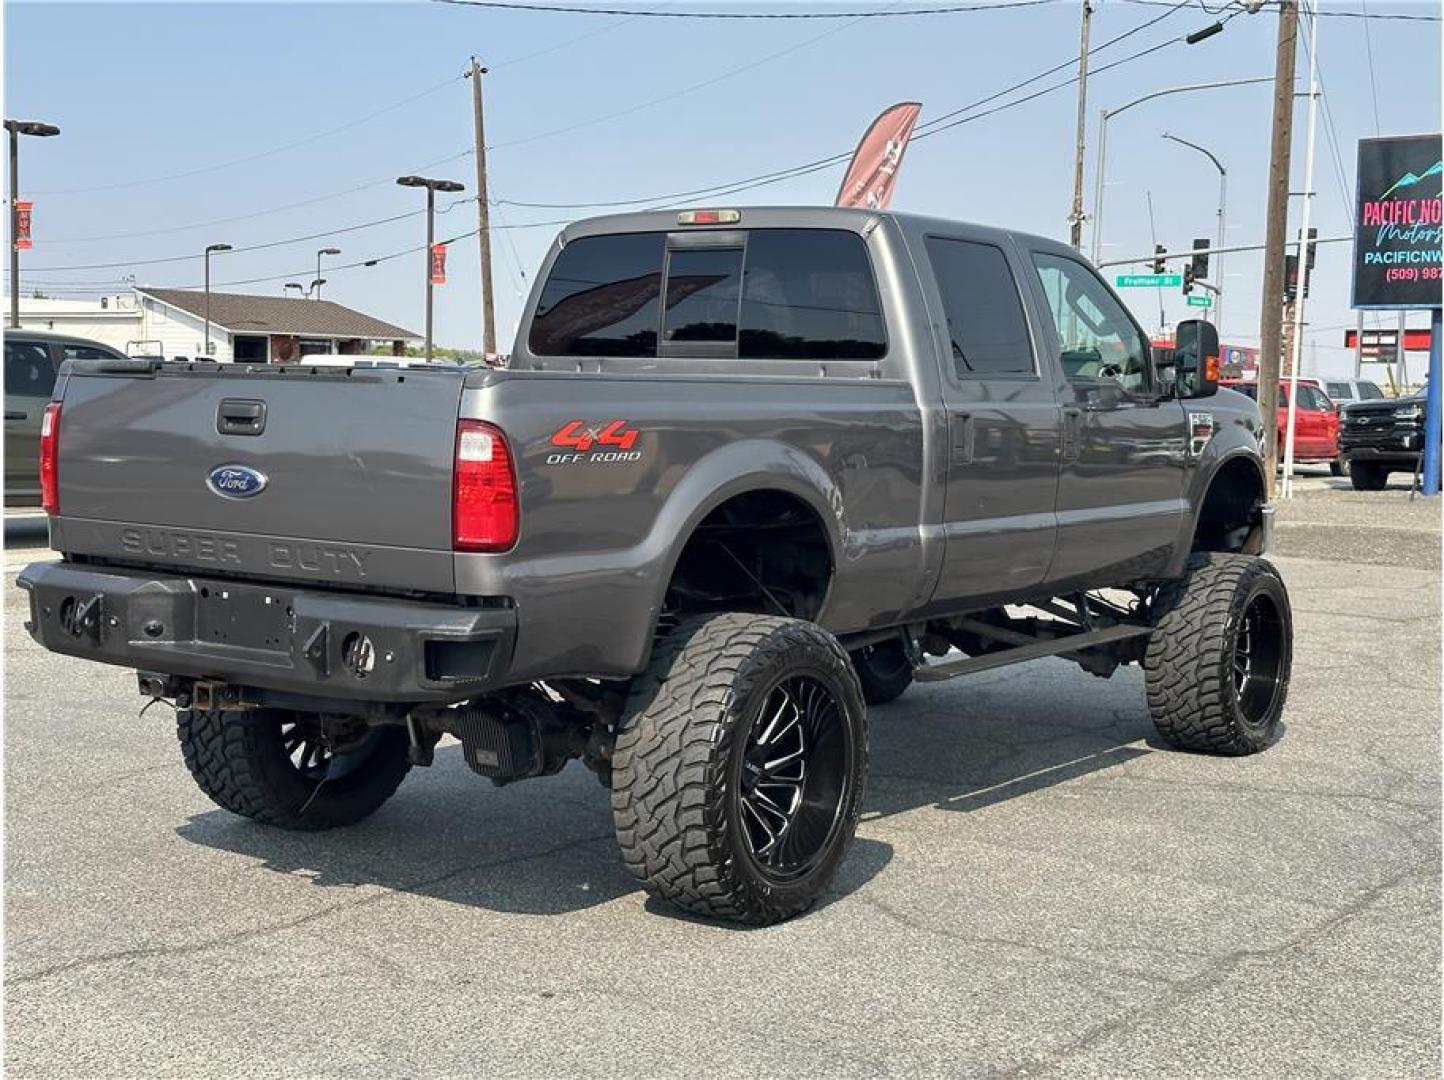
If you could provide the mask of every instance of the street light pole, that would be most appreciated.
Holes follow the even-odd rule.
[[[1069,218],[1071,247],[1081,250],[1082,230],[1084,218],[1083,203],[1084,169],[1086,125],[1086,100],[1090,29],[1092,8],[1089,0],[1082,0],[1082,9],[1078,71],[1078,93],[1075,150],[1073,198]]]
[[[329,255],[337,255],[341,254],[341,250],[333,247],[329,247],[318,250],[317,255],[317,266],[315,292],[315,299],[320,300],[321,285],[324,283],[322,277],[322,257]]]
[[[1195,150],[1207,156],[1219,173],[1219,198],[1217,214],[1217,235],[1216,248],[1224,248],[1226,241],[1226,169],[1214,154],[1202,146],[1168,133],[1163,133],[1162,137]],[[1221,253],[1215,260],[1217,286],[1215,294],[1217,298],[1214,315],[1215,325],[1222,331],[1222,300],[1224,288],[1223,259]]]
[[[1295,288],[1294,320],[1290,367],[1288,413],[1288,427],[1283,474],[1282,497],[1292,498],[1298,387],[1302,353],[1306,285],[1308,280],[1307,253],[1313,194],[1313,175],[1318,93],[1316,53],[1317,45],[1317,7],[1310,19],[1310,37],[1308,47],[1308,78],[1309,108],[1307,117],[1304,184],[1297,258],[1297,280]]]
[[[19,255],[18,236],[19,216],[17,200],[19,191],[18,176],[18,141],[21,134],[43,137],[58,135],[61,131],[57,126],[35,121],[20,121],[5,118],[4,126],[9,136],[9,167],[11,212],[10,217],[10,257],[11,303],[10,324],[12,328],[19,328]]]
[[[206,247],[203,254],[204,260],[204,356],[209,359],[210,353],[210,331],[211,327],[210,312],[210,257],[212,253],[228,251],[232,250],[232,246],[228,244],[213,244]]]
[[[1096,169],[1093,215],[1093,240],[1090,260],[1097,264],[1101,257],[1102,238],[1101,227],[1105,181],[1106,162],[1107,126],[1110,119],[1138,105],[1162,96],[1226,87],[1272,82],[1274,77],[1259,77],[1255,78],[1219,81],[1184,85],[1153,92],[1134,99],[1117,108],[1102,110],[1100,115],[1099,148]]]
[[[431,362],[433,350],[433,299],[434,287],[431,270],[432,252],[434,245],[435,192],[461,192],[465,186],[458,182],[410,175],[397,178],[396,182],[401,186],[425,188],[427,193],[427,238],[423,261],[425,272],[425,361]]]

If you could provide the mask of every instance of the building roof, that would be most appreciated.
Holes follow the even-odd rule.
[[[327,300],[221,293],[212,291],[210,295],[210,322],[232,333],[245,334],[285,334],[334,338],[395,339],[419,339],[420,335]],[[160,288],[137,288],[137,292],[200,318],[205,317],[205,294],[201,291]]]

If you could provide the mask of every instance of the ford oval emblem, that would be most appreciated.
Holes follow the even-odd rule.
[[[219,496],[230,499],[245,499],[253,497],[265,489],[268,483],[268,478],[264,473],[248,466],[236,464],[219,465],[212,469],[207,476],[207,485],[212,492]]]

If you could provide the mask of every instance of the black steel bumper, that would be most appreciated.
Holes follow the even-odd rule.
[[[17,583],[29,593],[30,613],[27,629],[41,646],[56,652],[141,670],[311,696],[377,702],[455,701],[500,684],[510,663],[515,636],[515,612],[509,608],[474,608],[359,595],[59,563],[36,563],[23,570]]]

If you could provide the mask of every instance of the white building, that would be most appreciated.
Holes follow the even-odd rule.
[[[363,355],[379,344],[398,356],[406,344],[421,340],[417,334],[327,300],[211,292],[209,299],[210,356],[218,361],[295,362],[308,355]],[[136,287],[132,292],[93,300],[21,299],[20,312],[21,327],[55,331],[98,340],[130,355],[160,355],[169,359],[206,357],[206,297],[201,291]]]

